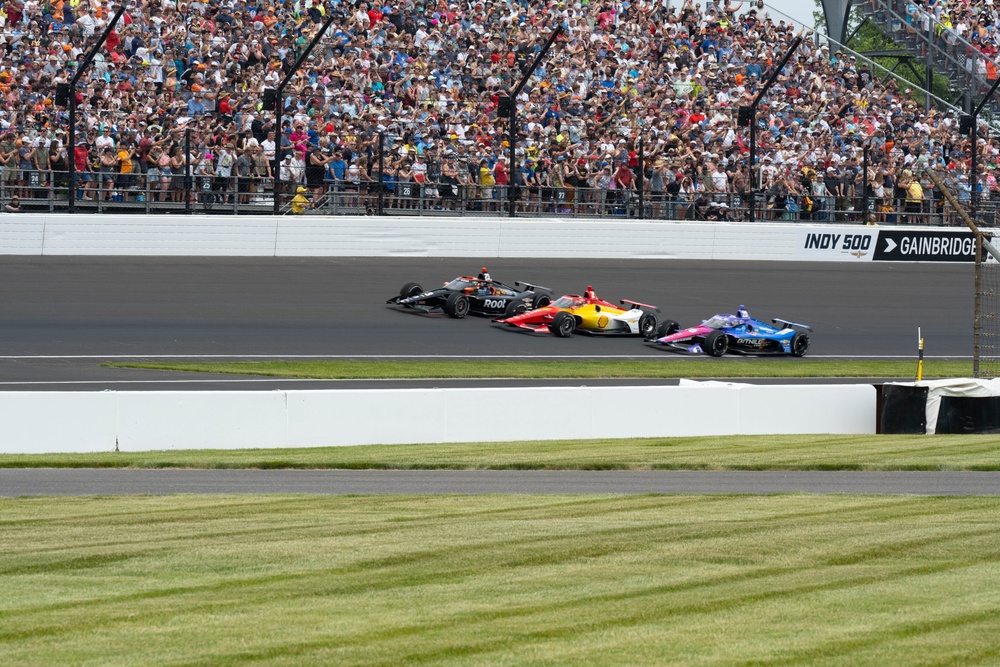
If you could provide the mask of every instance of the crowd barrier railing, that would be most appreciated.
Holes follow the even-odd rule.
[[[750,206],[755,206],[755,219],[764,222],[811,222],[956,226],[963,224],[956,212],[930,188],[921,202],[907,202],[905,198],[843,197],[762,193],[682,193],[577,187],[528,186],[518,188],[515,199],[516,215],[527,217],[568,217],[642,219],[654,221],[685,220],[748,221]],[[120,213],[269,215],[273,213],[274,183],[270,178],[133,174],[83,173],[76,189],[75,210],[82,214]],[[329,182],[311,188],[300,182],[282,182],[279,209],[282,214],[293,214],[292,200],[300,188],[305,188],[304,215],[441,215],[484,216],[509,214],[509,186],[385,180],[381,184],[368,180]],[[68,174],[35,171],[0,181],[0,200],[7,203],[18,194],[22,212],[65,212],[68,207]],[[996,197],[980,200],[977,217],[984,227],[998,226],[1000,191]]]

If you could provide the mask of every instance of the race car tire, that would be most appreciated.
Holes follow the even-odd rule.
[[[409,298],[417,295],[423,292],[422,286],[414,282],[408,282],[400,290],[400,298]]]
[[[657,323],[655,315],[648,313],[644,313],[640,318],[638,324],[639,332],[645,339],[650,337],[657,331]]]
[[[446,300],[443,308],[446,314],[455,319],[462,319],[467,315],[470,309],[469,299],[466,295],[459,293],[452,293]]]
[[[503,317],[505,320],[524,313],[528,310],[525,303],[522,299],[515,299],[507,303]]]
[[[810,340],[808,334],[800,331],[794,334],[791,341],[791,355],[797,357],[801,357],[805,355],[808,350]]]
[[[569,312],[561,311],[555,315],[549,328],[556,337],[571,337],[576,326],[575,318]]]
[[[655,336],[657,338],[662,338],[673,334],[680,330],[679,324],[673,320],[666,320],[658,325]]]
[[[541,293],[534,296],[532,305],[533,309],[537,309],[542,308],[548,306],[551,302],[551,296],[545,293]]]
[[[711,331],[706,335],[703,350],[712,357],[720,357],[724,355],[728,349],[728,338],[726,334],[720,331]]]

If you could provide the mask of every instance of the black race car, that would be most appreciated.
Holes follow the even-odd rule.
[[[546,306],[551,302],[551,289],[517,281],[514,287],[492,280],[485,267],[478,276],[462,276],[445,283],[442,287],[426,291],[417,283],[412,282],[404,284],[398,295],[389,299],[385,303],[429,314],[443,312],[453,318],[463,318],[469,313],[493,317],[511,317],[529,310]]]

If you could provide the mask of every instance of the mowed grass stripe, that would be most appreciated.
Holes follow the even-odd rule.
[[[105,367],[309,379],[368,379],[577,378],[821,378],[827,377],[916,379],[917,360],[840,360],[779,357],[760,358],[748,357],[730,357],[719,359],[700,357],[682,357],[666,354],[646,360],[524,360],[436,360],[350,361],[340,360],[221,362],[178,362],[136,361],[108,363]],[[972,361],[925,360],[923,377],[971,377]]]
[[[9,665],[101,663],[110,665],[329,664],[762,664],[913,664],[993,660],[1000,623],[1000,572],[996,548],[1000,534],[1000,498],[786,496],[320,497],[159,497],[1,500],[3,555],[5,594],[0,601],[0,651]]]
[[[881,436],[823,434],[615,439],[400,445],[238,450],[177,450],[146,452],[115,452],[80,454],[0,455],[0,467],[166,468],[361,469],[642,470],[1000,470],[1000,452],[995,435]],[[335,443],[337,434],[331,434],[331,444]]]

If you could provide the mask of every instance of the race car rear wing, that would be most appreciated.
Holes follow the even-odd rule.
[[[646,304],[625,299],[621,299],[620,302],[623,305],[630,305],[638,307],[651,309],[658,313],[661,312],[659,308],[652,305]]]
[[[543,290],[545,291],[552,292],[551,288],[521,281],[515,281],[514,285],[517,287],[523,287],[527,291]]]
[[[776,318],[772,319],[772,324],[779,324],[783,325],[783,328],[800,328],[809,331],[813,330],[811,326],[807,325]]]

